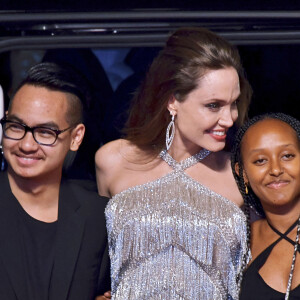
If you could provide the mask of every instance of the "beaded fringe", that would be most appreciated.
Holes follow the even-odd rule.
[[[242,257],[246,250],[246,220],[244,214],[235,204],[198,183],[183,172],[174,171],[159,179],[127,190],[118,194],[111,199],[106,209],[111,261],[112,289],[113,299],[162,299],[166,300],[187,299],[215,300],[220,299],[238,299],[239,287],[236,280],[242,266]]]

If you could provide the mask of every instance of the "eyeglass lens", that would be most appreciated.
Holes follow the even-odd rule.
[[[41,127],[37,127],[31,130],[27,130],[32,132],[35,140],[39,143],[44,144],[53,144],[56,140],[56,134],[53,130],[46,128]],[[4,125],[4,133],[7,138],[15,139],[17,140],[22,139],[25,135],[26,130],[24,126],[21,124],[13,122],[6,122]]]

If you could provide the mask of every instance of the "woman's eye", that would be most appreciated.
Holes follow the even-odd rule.
[[[237,100],[233,102],[232,105],[232,106],[236,107],[238,103],[238,100]]]
[[[254,161],[254,164],[257,165],[261,165],[265,163],[266,161],[266,159],[265,159],[261,158],[263,159],[258,159]]]
[[[286,154],[284,154],[283,157],[283,159],[288,160],[289,160],[295,157],[295,155],[290,153]]]
[[[221,106],[217,103],[210,103],[206,105],[206,107],[212,110],[218,110],[220,107]]]

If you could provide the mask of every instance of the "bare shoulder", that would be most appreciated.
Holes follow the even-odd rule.
[[[126,140],[120,139],[108,143],[102,146],[96,153],[95,158],[96,172],[98,191],[100,195],[111,197],[115,192],[113,191],[117,190],[117,186],[123,181],[126,176],[128,168],[129,163],[127,158],[133,157],[135,146]]]
[[[100,170],[104,172],[108,169],[110,174],[117,172],[121,169],[122,170],[126,169],[129,162],[130,162],[130,158],[134,157],[136,149],[136,146],[124,139],[119,139],[108,143],[100,147],[96,153],[95,158],[96,170]]]
[[[104,145],[97,151],[95,156],[96,176],[98,191],[99,194],[103,196],[111,197],[111,185],[115,180],[116,175],[120,169],[122,164],[122,157],[120,154],[120,150],[122,146],[123,140],[115,140]]]
[[[97,152],[96,151],[95,159],[96,167],[100,169],[104,170],[109,167],[109,168],[112,167],[112,163],[114,165],[118,162],[119,162],[121,158],[120,151],[121,148],[123,143],[123,140],[119,139],[108,143],[99,148]]]

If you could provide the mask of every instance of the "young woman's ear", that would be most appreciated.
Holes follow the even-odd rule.
[[[243,178],[245,183],[248,184],[249,181],[246,173],[244,169],[243,172]],[[234,170],[235,168],[235,173],[239,176],[240,176],[239,171],[239,164],[237,163],[235,163],[235,167]]]
[[[235,172],[239,177],[239,165],[236,161],[235,166],[235,167],[234,170],[235,168]]]
[[[249,181],[246,173],[244,169],[243,171],[243,176],[244,182],[247,186],[249,183]]]

